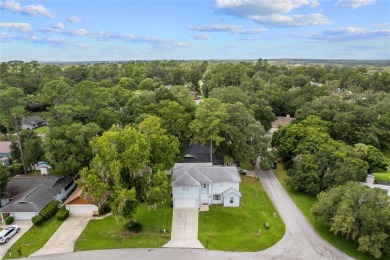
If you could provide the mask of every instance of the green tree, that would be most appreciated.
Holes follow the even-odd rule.
[[[3,196],[9,180],[9,176],[6,169],[3,165],[0,165],[0,196]]]
[[[167,176],[164,172],[160,171],[158,171],[152,175],[151,180],[150,187],[148,191],[147,190],[146,199],[147,203],[153,207],[155,210],[157,207],[158,203],[164,202],[164,201],[168,200],[170,195],[169,192],[169,185]]]
[[[83,167],[87,166],[92,158],[92,152],[89,144],[90,140],[101,132],[101,128],[94,123],[89,123],[85,125],[78,123],[72,123],[74,124],[59,126],[55,126],[51,127],[44,141],[43,146],[45,150],[45,157],[56,170],[64,174],[67,174],[73,176],[79,172]]]
[[[367,145],[360,143],[354,145],[355,149],[355,150],[358,154],[360,159],[365,161],[369,164],[368,171],[370,173],[386,171],[389,163],[386,159],[381,151],[371,145]]]
[[[225,105],[220,101],[218,99],[208,98],[197,107],[194,121],[190,124],[190,128],[192,132],[192,142],[198,142],[202,144],[210,143],[210,160],[212,163],[212,150],[213,142],[218,146],[219,143],[224,140],[222,133],[227,127],[226,122],[229,117],[226,111]]]
[[[326,192],[321,192],[318,196],[318,201],[312,206],[311,213],[316,220],[323,219],[333,233],[342,235],[349,239],[357,241],[359,245],[358,250],[363,251],[367,251],[377,258],[380,258],[384,253],[388,253],[390,249],[390,201],[385,191],[380,189],[373,189],[366,187],[354,182],[349,182],[346,184],[333,188]]]
[[[42,139],[34,131],[28,130],[22,130],[20,133],[22,148],[24,152],[24,159],[27,170],[31,170],[37,162],[43,158],[44,152],[42,145]],[[18,142],[12,142],[11,147],[11,157],[13,161],[21,161],[20,146],[19,148]]]

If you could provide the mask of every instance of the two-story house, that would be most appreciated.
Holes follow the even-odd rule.
[[[176,163],[173,168],[171,181],[173,206],[175,208],[199,208],[203,205],[223,204],[226,207],[238,207],[240,204],[241,193],[239,191],[239,184],[241,180],[237,167],[217,165],[213,165],[210,163]]]

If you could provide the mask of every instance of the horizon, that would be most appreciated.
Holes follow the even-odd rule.
[[[0,3],[0,62],[15,60],[49,62],[164,60],[256,60],[258,56],[268,60],[277,59],[365,60],[390,60],[390,19],[388,15],[390,8],[390,1],[382,0],[214,0],[188,1],[181,0],[143,1],[100,1],[94,0],[72,1],[71,5],[66,1],[7,0]]]

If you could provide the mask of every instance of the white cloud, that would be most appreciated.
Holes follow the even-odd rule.
[[[327,30],[320,33],[307,34],[303,35],[296,35],[298,36],[313,39],[319,40],[336,41],[360,40],[370,40],[376,38],[383,38],[390,39],[390,29],[386,29],[374,30],[366,28],[358,27],[346,27],[342,28],[339,28],[331,30]]]
[[[55,24],[54,23],[53,28],[61,30],[62,30],[66,27],[61,23],[60,22]]]
[[[72,23],[80,23],[81,22],[81,18],[80,18],[76,16],[71,16],[67,18],[67,22],[68,21]]]
[[[255,16],[251,17],[256,23],[267,25],[279,27],[293,27],[312,26],[328,24],[331,22],[321,14],[317,14],[295,15],[286,15],[274,14],[276,15],[262,16]]]
[[[375,3],[376,0],[339,0],[337,4],[336,5],[337,7],[346,8],[350,8],[355,9],[365,5],[367,5]]]
[[[83,29],[78,29],[74,30],[70,30],[66,32],[67,34],[79,36],[84,36],[89,34],[89,32],[87,30]]]
[[[221,24],[214,24],[216,25],[200,26],[187,26],[187,30],[188,29],[192,31],[209,32],[229,32],[235,34],[257,34],[262,33],[267,31],[268,30],[264,28],[260,28],[246,29],[239,25]]]
[[[0,27],[3,28],[7,28],[16,30],[24,32],[28,32],[33,30],[32,29],[31,25],[27,23],[9,22],[0,22]]]
[[[195,35],[194,34],[193,39],[198,40],[211,40],[211,37],[209,35],[205,34],[201,34],[199,35]]]
[[[246,17],[254,15],[267,15],[283,13],[287,13],[299,7],[306,5],[316,6],[320,3],[316,0],[254,0],[217,0],[216,5],[217,9],[222,12],[241,17]]]
[[[289,15],[287,14],[300,7],[305,6],[315,7],[320,4],[318,0],[244,0],[216,0],[216,9],[220,12],[239,17],[253,20],[254,22],[270,26],[285,27],[290,27],[309,26],[327,24],[331,22],[323,15],[316,13]]]
[[[0,3],[0,8],[4,10],[6,10],[17,13],[20,13],[24,15],[33,16],[43,16],[49,18],[54,18],[54,15],[47,9],[42,5],[30,5],[22,6],[17,2],[13,0],[9,0],[3,3]]]

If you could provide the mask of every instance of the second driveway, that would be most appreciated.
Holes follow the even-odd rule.
[[[204,248],[202,244],[198,241],[198,209],[188,208],[174,208],[173,213],[172,227],[171,236],[171,240],[166,244],[162,247],[179,248]]]
[[[70,217],[64,221],[64,222],[42,248],[31,255],[32,256],[38,256],[54,254],[70,252],[73,252],[74,248],[74,244],[90,220],[90,217]]]

